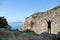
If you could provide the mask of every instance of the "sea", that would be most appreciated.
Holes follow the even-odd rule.
[[[9,22],[8,24],[11,26],[11,30],[15,30],[21,28],[23,24],[23,22]]]

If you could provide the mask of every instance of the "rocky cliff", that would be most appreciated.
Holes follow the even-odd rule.
[[[22,28],[21,27],[21,31],[28,30],[34,31],[35,33],[40,34],[43,32],[46,32],[56,34],[60,31],[60,6],[57,6],[52,9],[45,12],[37,12],[26,18],[25,22]]]

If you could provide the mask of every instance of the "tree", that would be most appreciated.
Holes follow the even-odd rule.
[[[7,27],[8,23],[6,19],[6,18],[3,17],[5,16],[1,17],[0,18],[0,28],[9,28]]]

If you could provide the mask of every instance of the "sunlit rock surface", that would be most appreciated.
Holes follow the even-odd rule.
[[[57,6],[52,9],[45,12],[37,12],[26,18],[25,22],[23,26],[20,31],[23,31],[28,29],[29,30],[33,31],[38,34],[42,34],[40,33],[45,32],[56,34],[60,31],[60,6]]]

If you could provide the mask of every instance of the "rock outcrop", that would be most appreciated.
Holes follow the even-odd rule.
[[[55,7],[52,9],[45,12],[37,12],[26,18],[25,22],[22,28],[21,27],[21,31],[28,30],[34,31],[35,33],[40,34],[43,32],[46,32],[56,34],[60,31],[60,6],[56,6],[58,7]]]

